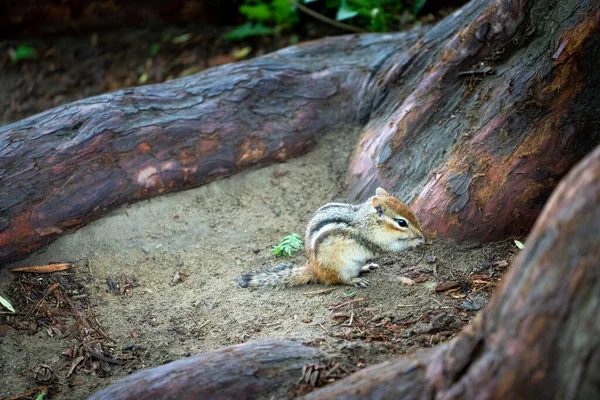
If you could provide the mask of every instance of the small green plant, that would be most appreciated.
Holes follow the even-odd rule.
[[[156,56],[159,52],[161,47],[160,43],[152,43],[152,45],[150,47],[150,56],[152,57]]]
[[[15,64],[23,60],[31,60],[37,58],[37,54],[36,50],[32,47],[24,44],[20,44],[16,49],[13,48],[9,49],[9,55],[13,64]]]
[[[276,246],[273,247],[271,251],[276,257],[283,256],[290,256],[294,253],[302,249],[303,249],[302,240],[300,236],[296,233],[291,233],[291,234],[283,238],[281,242]]]
[[[43,400],[47,394],[47,392],[46,391],[42,391],[36,396],[35,400]]]
[[[10,312],[15,313],[15,310],[12,305],[8,300],[1,296],[0,297],[0,304],[1,304],[10,311]]]
[[[260,23],[254,24],[250,22],[241,25],[223,35],[223,38],[230,40],[240,40],[244,39],[248,37],[257,36],[263,36],[272,34],[275,32],[273,28],[268,27]]]
[[[289,28],[293,26],[298,20],[298,16],[295,7],[287,0],[243,0],[243,4],[239,6],[239,11],[248,21],[222,36],[226,39],[233,40],[239,40],[253,36],[261,36],[273,34],[278,30]]]
[[[407,14],[414,18],[425,5],[426,0],[239,0],[241,4],[238,10],[245,18],[247,22],[224,35],[225,39],[236,40],[243,39],[250,36],[269,35],[282,30],[294,27],[299,22],[299,11],[327,23],[345,29],[353,31],[362,31],[366,30],[378,32],[388,31],[400,25],[401,16]],[[347,21],[353,25],[346,24],[340,21]]]
[[[520,241],[516,240],[514,240],[514,242],[517,248],[521,250],[524,249],[525,245]]]

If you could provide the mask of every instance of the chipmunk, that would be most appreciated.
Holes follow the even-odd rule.
[[[237,282],[241,287],[275,285],[294,286],[313,282],[321,282],[327,284],[346,284],[364,288],[371,283],[358,275],[363,272],[369,272],[379,267],[376,263],[366,263],[378,254],[389,252],[401,252],[421,245],[425,242],[418,220],[408,206],[382,188],[377,188],[375,195],[364,203],[357,205],[341,203],[330,203],[323,206],[316,211],[307,226],[305,242],[309,260],[308,264],[301,266],[289,263],[279,265],[269,270],[258,271],[242,274]]]

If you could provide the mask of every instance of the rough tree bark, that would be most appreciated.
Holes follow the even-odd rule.
[[[348,174],[350,194],[361,199],[370,195],[377,186],[388,187],[412,203],[428,232],[460,239],[499,239],[511,234],[522,235],[529,231],[551,192],[562,176],[600,140],[597,111],[600,106],[600,74],[596,68],[600,52],[600,4],[596,1],[506,0],[493,2],[473,1],[429,31],[417,45],[403,54],[395,54],[382,69],[380,85],[383,89],[376,95],[377,112],[368,124],[357,146]]]
[[[600,321],[598,314],[600,301],[600,146],[563,180],[548,203],[526,242],[526,246],[483,312],[456,337],[446,344],[418,351],[360,371],[343,380],[305,396],[306,400],[349,399],[527,399],[539,398],[586,399],[600,398]],[[254,370],[245,364],[249,352],[261,353],[265,347],[279,342],[253,342],[242,349],[236,346],[200,356],[188,362],[186,369],[174,375],[182,380],[175,382],[169,380],[181,361],[137,373],[112,386],[97,393],[92,399],[130,399],[150,397],[179,398],[191,387],[198,393],[208,393],[215,388],[215,382],[190,371],[204,371],[207,367],[210,378],[225,375],[224,383],[214,395],[209,397],[252,398],[259,393],[246,386],[248,377]],[[291,358],[297,375],[290,378],[288,385],[302,376],[297,369],[305,354],[315,355],[298,346],[299,358]],[[237,354],[215,367],[209,360],[231,353]],[[231,370],[241,374],[241,384],[230,386]],[[284,354],[274,348],[270,356],[280,362]],[[261,385],[263,374],[255,379]],[[276,380],[278,374],[265,374]],[[280,346],[289,346],[288,342],[280,342]]]
[[[432,28],[420,28],[402,34],[337,37],[294,47],[258,59],[213,69],[199,75],[159,85],[130,89],[69,104],[0,129],[0,262],[14,260],[122,204],[171,191],[192,187],[235,172],[246,166],[284,160],[307,151],[323,134],[344,124],[367,125],[348,171],[349,197],[364,198],[379,184],[413,203],[427,233],[462,239],[490,240],[528,232],[556,182],[600,139],[596,113],[599,105],[600,74],[593,69],[600,53],[600,7],[596,1],[554,0],[494,1],[474,0]]]
[[[300,376],[304,366],[317,361],[317,350],[292,341],[272,339],[260,342],[250,342],[179,360],[168,364],[138,372],[127,377],[113,385],[99,391],[90,397],[90,400],[169,399],[250,399],[284,394]]]

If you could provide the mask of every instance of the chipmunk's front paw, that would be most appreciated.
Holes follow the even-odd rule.
[[[370,272],[375,270],[379,268],[380,267],[379,264],[373,263],[372,263],[362,266],[360,272]]]
[[[364,278],[354,278],[349,282],[352,284],[357,287],[364,288],[365,288],[370,285],[370,281]]]

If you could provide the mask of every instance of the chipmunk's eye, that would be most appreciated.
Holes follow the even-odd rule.
[[[408,222],[405,219],[401,218],[397,218],[396,221],[400,227],[405,228],[409,227],[408,226]]]

